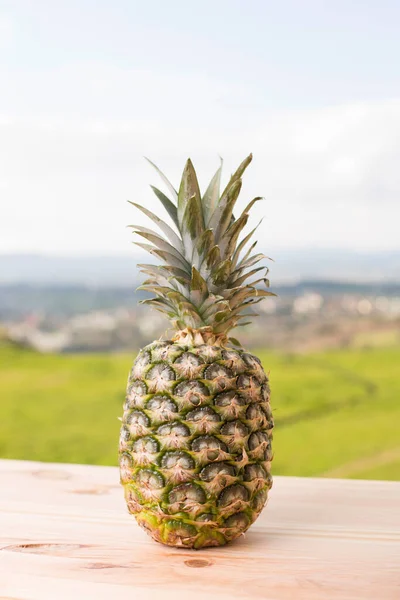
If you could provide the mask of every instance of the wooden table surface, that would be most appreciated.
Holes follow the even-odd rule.
[[[400,599],[400,483],[276,477],[268,506],[247,534],[229,547],[197,551],[168,548],[155,543],[137,526],[133,518],[127,514],[116,468],[12,461],[0,461],[0,599],[25,600],[103,599],[130,600],[271,599],[275,600],[374,599],[383,600]]]

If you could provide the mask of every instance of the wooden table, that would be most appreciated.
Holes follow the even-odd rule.
[[[51,464],[0,460],[0,599],[24,600],[103,599],[127,600],[274,599],[306,600],[343,599],[400,600],[400,483],[276,477],[269,505],[248,533],[229,547],[197,551],[173,549],[156,544],[140,529],[126,511],[116,469],[109,467]]]

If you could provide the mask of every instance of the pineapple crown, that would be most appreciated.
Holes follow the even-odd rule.
[[[153,191],[168,213],[174,225],[174,229],[146,208],[131,201],[131,203],[153,221],[165,236],[139,225],[131,225],[135,233],[150,243],[134,242],[139,246],[152,254],[164,263],[160,265],[140,264],[139,268],[148,277],[138,289],[153,293],[154,297],[142,300],[142,304],[149,304],[166,315],[177,330],[206,330],[225,337],[230,329],[248,324],[247,317],[258,316],[247,309],[274,293],[256,286],[263,284],[268,287],[267,266],[254,266],[267,256],[252,252],[258,242],[253,242],[247,250],[244,249],[260,223],[239,242],[239,236],[247,223],[251,207],[262,198],[256,196],[246,207],[237,219],[232,215],[242,184],[241,177],[252,159],[251,153],[240,165],[220,195],[220,185],[222,162],[202,197],[196,174],[191,159],[186,162],[178,192],[159,169],[150,161],[168,188],[172,199],[168,198],[163,192],[152,186]],[[233,343],[238,343],[234,338],[230,338]]]

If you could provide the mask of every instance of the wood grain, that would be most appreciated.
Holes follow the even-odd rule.
[[[219,600],[250,599],[292,600],[359,599],[400,600],[400,483],[276,477],[269,505],[247,534],[229,547],[197,551],[168,549],[150,540],[127,513],[115,468],[77,465],[46,464],[14,461],[0,461],[0,599],[25,600],[63,600],[67,599],[170,600],[215,598]]]

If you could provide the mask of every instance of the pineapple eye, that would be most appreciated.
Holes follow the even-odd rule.
[[[248,446],[250,450],[254,450],[260,446],[263,445],[268,445],[269,441],[267,434],[263,432],[254,432],[256,433],[252,433],[248,441]]]
[[[146,366],[146,365],[151,363],[151,357],[150,352],[146,351],[141,351],[135,360],[133,364],[135,366]]]
[[[249,438],[248,443],[249,450],[254,452],[253,456],[256,456],[266,461],[270,461],[272,457],[271,450],[271,443],[269,439],[267,434],[261,431],[259,431],[251,434]]]
[[[255,464],[250,464],[245,466],[244,471],[244,481],[249,482],[255,479],[262,479],[266,480],[267,476],[265,471],[262,467],[261,465]]]
[[[203,421],[203,420],[213,422],[219,422],[221,419],[219,415],[213,411],[213,409],[209,407],[203,407],[192,410],[186,416],[186,420],[194,422]]]
[[[199,475],[202,480],[209,482],[221,475],[226,475],[235,476],[235,471],[234,467],[223,462],[221,463],[216,463],[210,464],[205,467],[201,470]]]
[[[148,348],[149,348],[151,352],[162,352],[162,350],[167,348],[173,343],[170,341],[158,341],[149,345]]]
[[[143,374],[146,369],[151,363],[151,357],[150,352],[142,351],[137,357],[134,363],[132,368],[131,375],[135,378],[140,378]]]
[[[265,504],[267,500],[268,493],[268,489],[264,489],[257,493],[254,497],[252,503],[252,508],[257,512],[261,511]]]
[[[133,464],[132,456],[125,452],[121,454],[119,461],[120,471],[121,483],[127,483],[131,481]]]
[[[184,381],[176,385],[174,392],[175,395],[194,406],[198,406],[208,397],[210,393],[207,387],[201,382],[194,380],[190,380],[188,381]]]
[[[126,426],[122,426],[120,432],[120,440],[126,442],[128,442],[130,438],[130,433],[127,427]]]
[[[270,387],[268,383],[267,382],[263,384],[261,388],[263,398],[265,402],[269,402],[270,398]]]
[[[132,468],[133,464],[132,458],[131,455],[125,452],[120,456],[120,458],[119,463],[121,467],[121,468],[128,469]]]
[[[167,363],[161,362],[155,364],[148,370],[145,376],[148,384],[148,388],[150,392],[162,392],[170,389],[173,381],[177,378],[174,371]]]
[[[220,433],[227,436],[246,437],[249,433],[247,426],[239,420],[234,420],[236,421],[231,421],[225,424],[221,429]]]
[[[153,489],[160,489],[164,487],[164,480],[161,474],[155,471],[148,469],[141,469],[136,475],[136,481],[142,485],[148,488]]]
[[[191,447],[194,452],[199,452],[203,450],[221,450],[225,452],[227,451],[227,447],[222,441],[217,438],[213,436],[199,436],[193,440]]]
[[[150,425],[150,420],[148,416],[143,412],[138,410],[134,410],[128,415],[127,420],[127,424],[130,432],[132,436],[142,435],[148,432],[148,428]]]
[[[189,504],[194,502],[199,503],[205,503],[206,499],[205,493],[203,489],[199,486],[194,484],[182,484],[172,489],[169,495],[169,500],[172,504],[175,503]],[[185,509],[184,505],[182,508]]]
[[[170,381],[175,380],[176,376],[174,371],[168,364],[164,363],[158,363],[151,368],[146,375],[146,379],[151,380],[157,380]]]
[[[259,382],[255,377],[244,374],[238,376],[237,381],[237,385],[238,389],[242,389],[253,388],[259,387]]]
[[[175,364],[179,364],[185,366],[199,366],[205,363],[204,362],[204,361],[201,357],[197,356],[191,352],[184,352],[182,355],[175,360]]]
[[[202,522],[213,522],[215,519],[214,515],[210,513],[204,513],[200,515],[199,515],[196,520]]]
[[[243,530],[249,527],[250,523],[249,517],[245,513],[241,512],[242,513],[237,513],[227,518],[224,523],[225,527]]]
[[[269,403],[265,404],[263,404],[263,411],[267,420],[267,425],[265,426],[269,429],[272,429],[274,426],[274,421],[272,411],[270,407]]]
[[[241,359],[241,357],[239,353],[233,350],[223,350],[222,352],[222,356],[223,360],[230,361],[234,363],[235,362]]]
[[[238,501],[248,501],[249,497],[249,493],[247,489],[243,486],[239,484],[234,484],[224,489],[221,493],[218,499],[218,505],[224,507],[225,507]]]
[[[223,407],[230,406],[234,404],[241,406],[245,406],[246,402],[243,397],[238,394],[233,390],[232,391],[226,392],[219,394],[215,397],[215,405]]]
[[[127,393],[129,395],[145,396],[147,393],[147,387],[145,383],[141,381],[137,380],[135,380],[128,386]]]
[[[196,352],[204,358],[206,359],[205,362],[211,362],[215,360],[218,360],[221,356],[221,350],[219,347],[207,345],[201,345],[196,348]]]
[[[174,394],[180,397],[183,397],[187,395],[191,397],[197,395],[200,399],[209,396],[210,393],[208,389],[202,382],[194,380],[184,381],[177,384],[174,390]]]
[[[150,425],[150,421],[146,414],[140,411],[136,410],[131,412],[127,419],[127,423],[130,425],[135,425],[148,426]]]
[[[179,437],[190,437],[190,431],[188,427],[180,422],[175,423],[167,424],[161,426],[157,429],[157,433],[162,436],[166,436],[173,435]]]
[[[236,374],[242,372],[246,369],[246,365],[242,359],[241,355],[237,351],[233,350],[222,350],[222,358],[228,367],[234,370]]]
[[[246,415],[246,419],[251,421],[256,420],[264,422],[266,418],[266,416],[264,412],[261,407],[257,404],[252,404],[247,408]]]
[[[146,408],[150,410],[155,412],[157,417],[159,417],[159,420],[167,420],[173,418],[173,415],[179,411],[176,405],[171,399],[166,396],[155,396],[147,402]]]
[[[152,454],[157,453],[159,449],[158,444],[156,440],[148,436],[146,436],[135,441],[133,445],[133,451],[136,453],[145,453]]]
[[[192,469],[195,467],[195,463],[190,455],[184,452],[180,451],[174,452],[166,452],[163,456],[161,460],[161,465],[163,468],[172,469],[175,467],[179,467],[187,469]]]
[[[242,358],[248,368],[254,370],[259,370],[260,365],[261,367],[261,362],[258,357],[255,356],[247,353],[242,353]]]
[[[151,350],[152,362],[164,361],[165,359],[167,362],[170,357],[176,354],[179,349],[174,345],[172,341],[161,342],[160,341],[151,345]]]
[[[147,388],[144,382],[136,380],[128,385],[126,399],[124,405],[124,409],[126,410],[133,407],[141,405],[143,397],[147,394]]]
[[[230,369],[218,363],[213,363],[207,367],[204,373],[204,379],[211,380],[223,377],[226,378],[232,378],[233,374]]]
[[[128,504],[129,511],[135,514],[135,513],[140,512],[143,508],[140,497],[138,495],[136,491],[129,486],[128,488],[128,485],[125,489],[125,497]]]

